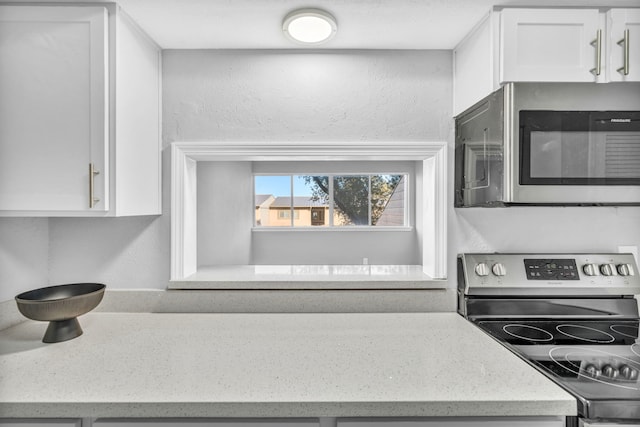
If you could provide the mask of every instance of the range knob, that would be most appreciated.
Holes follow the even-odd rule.
[[[602,367],[602,374],[607,377],[613,379],[617,378],[618,376],[619,370],[614,367],[610,365],[606,365]]]
[[[475,268],[474,268],[476,275],[481,276],[481,277],[488,276],[489,272],[489,268],[487,264],[483,262],[476,264]]]
[[[632,265],[630,264],[618,264],[617,269],[618,273],[622,276],[631,276],[635,275],[635,273]]]
[[[619,371],[622,377],[628,380],[630,380],[635,381],[638,377],[638,371],[635,369],[627,365],[621,365],[619,369]]]
[[[583,267],[583,272],[588,276],[596,276],[600,275],[599,267],[595,264],[591,263],[589,264],[585,264]]]
[[[600,371],[595,365],[591,364],[587,364],[583,369],[585,373],[589,376],[594,378],[600,375]]]
[[[605,276],[612,276],[617,275],[617,270],[615,264],[601,264],[600,269],[601,273]]]
[[[506,274],[506,270],[505,266],[501,263],[497,263],[492,266],[492,271],[495,276],[505,276]]]

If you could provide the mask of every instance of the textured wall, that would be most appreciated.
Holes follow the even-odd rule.
[[[459,252],[479,251],[490,252],[496,251],[511,252],[523,251],[538,252],[618,252],[618,246],[640,246],[640,207],[514,207],[510,208],[486,209],[479,208],[459,209],[450,226],[457,236],[451,243]]]
[[[0,218],[0,301],[11,299],[20,292],[39,287],[48,283],[49,224],[46,218]]]
[[[401,140],[405,141],[440,140],[449,136],[451,128],[451,53],[443,51],[291,51],[217,51],[164,51],[164,141],[199,140],[239,141],[244,140],[319,140],[346,141]]]
[[[169,217],[143,216],[139,217],[107,218],[50,218],[50,255],[49,276],[51,284],[79,282],[96,282],[105,283],[110,288],[138,289],[153,288],[165,288],[169,278]]]
[[[451,53],[443,51],[296,51],[165,51],[163,82],[163,144],[165,148],[173,141],[193,140],[228,141],[254,140],[273,141],[291,140],[374,141],[453,141]],[[114,289],[165,289],[169,276],[169,160],[165,149],[164,156],[164,216],[105,219],[0,219],[0,300],[10,299],[19,291],[29,289],[47,279],[52,284],[68,281],[104,281]],[[462,251],[616,251],[618,245],[640,245],[640,207],[467,209],[458,211],[449,207],[448,249],[451,287],[455,286],[455,255]],[[452,166],[453,147],[448,152]]]

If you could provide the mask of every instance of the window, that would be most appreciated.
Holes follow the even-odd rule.
[[[328,174],[306,175],[254,175],[255,223],[257,227],[407,227],[407,193],[406,188],[407,178],[406,174]]]

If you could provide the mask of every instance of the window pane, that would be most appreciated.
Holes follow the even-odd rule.
[[[294,222],[294,226],[300,226],[304,227],[313,226],[329,226],[329,198],[328,194],[329,178],[326,176],[320,176],[298,175],[293,177],[294,187],[294,205],[295,211]]]
[[[333,180],[334,212],[334,225],[339,226],[354,226],[369,225],[369,176],[334,176]]]
[[[405,226],[405,180],[403,175],[373,175],[371,178],[371,193],[372,219],[371,224],[374,226]]]
[[[290,217],[290,210],[278,210],[277,213],[278,219],[289,219]]]
[[[278,226],[291,227],[291,176],[255,176],[255,203],[256,207],[255,218],[255,226]]]

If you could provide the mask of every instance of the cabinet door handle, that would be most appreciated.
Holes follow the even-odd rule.
[[[101,200],[99,199],[94,197],[94,180],[95,176],[99,174],[100,172],[94,169],[94,167],[93,163],[89,163],[89,208],[94,208],[96,204]]]
[[[616,44],[623,45],[624,53],[624,60],[623,67],[618,68],[617,71],[622,73],[625,76],[629,74],[629,29],[624,30],[624,37]]]
[[[590,70],[594,74],[597,76],[600,76],[601,72],[602,45],[602,30],[597,30],[596,39],[591,42],[591,46],[595,46],[596,50],[596,67]]]

